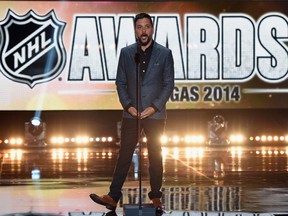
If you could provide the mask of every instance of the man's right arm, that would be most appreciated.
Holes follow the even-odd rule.
[[[116,82],[115,82],[119,99],[120,102],[123,108],[123,109],[128,108],[129,104],[131,104],[131,100],[128,94],[127,89],[127,79],[125,69],[125,61],[123,49],[122,48],[120,55],[118,63],[116,78]]]

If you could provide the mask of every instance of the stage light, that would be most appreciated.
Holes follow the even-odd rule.
[[[185,139],[185,143],[191,143],[192,141],[192,140],[191,136],[185,136],[184,141]]]
[[[220,115],[217,115],[213,117],[212,121],[209,121],[208,124],[208,144],[211,145],[215,145],[213,144],[220,145],[225,145],[229,144],[229,140],[227,138],[227,126],[228,122],[224,119],[224,117]]]
[[[174,136],[173,139],[173,143],[179,143],[180,141],[180,140],[179,136]]]
[[[164,135],[161,137],[161,143],[163,144],[167,144],[168,140],[168,137]]]
[[[267,140],[267,137],[264,135],[261,136],[261,141],[264,142]]]
[[[231,135],[229,139],[232,143],[241,143],[245,140],[244,139],[243,135],[239,134],[234,134],[236,135]],[[253,139],[253,137],[250,137],[251,142]]]
[[[36,168],[31,171],[31,176],[32,180],[39,180],[41,177],[41,171],[38,169]]]
[[[45,142],[46,130],[46,123],[44,122],[42,122],[41,118],[36,116],[37,117],[33,117],[29,122],[25,122],[25,144],[26,146],[43,147],[47,145]]]
[[[41,119],[38,117],[33,117],[31,120],[31,124],[36,127],[39,127],[41,124]]]

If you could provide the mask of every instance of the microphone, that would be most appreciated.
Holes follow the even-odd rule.
[[[138,38],[136,38],[137,48],[137,52],[135,54],[135,62],[138,63],[140,62],[140,52],[141,46],[140,42]]]

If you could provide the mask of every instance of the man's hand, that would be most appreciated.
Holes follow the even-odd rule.
[[[141,114],[141,119],[147,118],[148,117],[152,115],[156,112],[154,108],[152,107],[147,107]]]
[[[136,108],[135,108],[131,106],[128,110],[128,112],[129,112],[131,116],[136,117],[137,117],[137,112]]]

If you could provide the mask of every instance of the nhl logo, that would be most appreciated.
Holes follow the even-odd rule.
[[[63,30],[65,26],[65,23],[59,21],[56,16],[53,10],[44,16],[40,16],[36,14],[31,10],[25,16],[19,16],[10,10],[9,10],[5,19],[0,24],[0,51],[1,61],[0,59],[1,70],[4,75],[13,81],[27,84],[32,88],[37,84],[50,81],[58,76],[64,68],[66,61],[66,54],[62,39]]]

